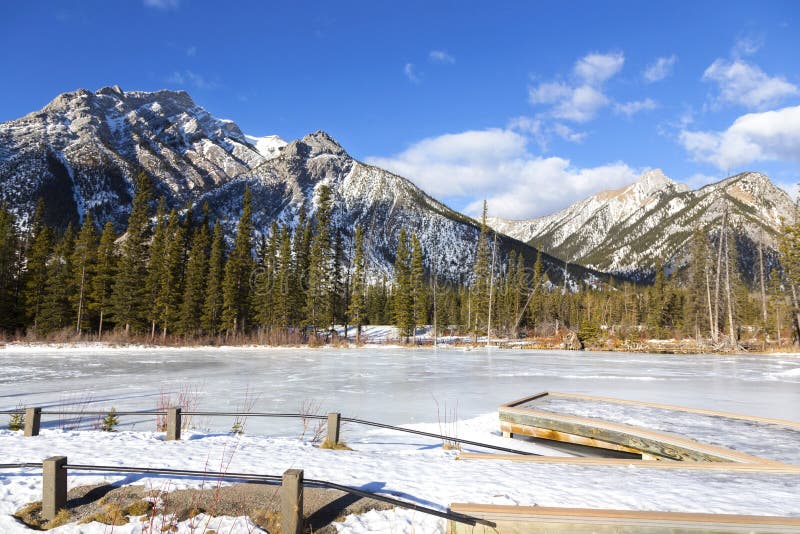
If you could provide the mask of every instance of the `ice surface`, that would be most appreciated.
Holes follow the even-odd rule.
[[[518,406],[553,412],[592,418],[675,434],[687,437],[703,443],[721,446],[767,459],[800,465],[800,430],[789,427],[717,416],[645,406],[639,406],[584,399],[578,399],[555,396],[547,396]]]
[[[322,411],[339,411],[345,415],[395,424],[438,422],[437,409],[457,409],[458,418],[468,418],[494,411],[498,405],[545,390],[570,392],[695,407],[800,421],[800,377],[780,373],[800,367],[800,356],[692,356],[516,350],[399,349],[395,348],[329,349],[209,348],[186,349],[76,348],[70,349],[32,348],[9,345],[0,350],[0,409],[13,409],[19,404],[51,408],[75,405],[77,400],[92,395],[91,409],[156,409],[161,391],[177,393],[183,386],[195,385],[200,392],[198,409],[213,411],[231,411],[242,407],[247,388],[256,399],[253,411],[297,412],[306,401],[316,401]],[[284,436],[296,434],[288,422],[253,418],[248,423],[253,432]],[[221,431],[230,429],[232,419],[198,420],[199,428]],[[153,420],[125,416],[121,422],[133,424],[136,430],[154,430]],[[53,426],[55,419],[45,417],[44,424]]]

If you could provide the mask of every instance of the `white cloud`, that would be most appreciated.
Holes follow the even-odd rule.
[[[529,89],[529,101],[533,104],[552,104],[568,96],[572,93],[573,89],[565,84],[558,82],[545,82]]]
[[[171,85],[188,86],[203,90],[217,89],[217,84],[208,80],[201,75],[190,70],[184,70],[182,71],[175,71],[164,80]]]
[[[644,100],[633,101],[622,103],[616,103],[614,106],[615,111],[630,117],[639,112],[652,110],[658,108],[658,103],[652,99],[648,98],[642,99]]]
[[[567,141],[575,143],[579,143],[583,141],[588,134],[585,132],[576,132],[571,128],[561,123],[555,123],[551,128],[554,133],[561,138]]]
[[[527,135],[537,143],[542,151],[547,151],[549,147],[549,142],[552,136],[556,136],[566,141],[574,143],[579,143],[583,141],[587,135],[586,132],[579,132],[574,130],[568,126],[557,122],[551,124],[539,118],[535,118],[526,116],[520,116],[512,119],[508,122],[507,129]]]
[[[746,35],[738,38],[733,46],[732,53],[733,57],[740,58],[740,57],[753,55],[761,49],[763,45],[763,38],[755,35]]]
[[[429,54],[429,60],[433,62],[445,64],[455,64],[455,58],[450,54],[445,51],[441,50],[432,50]]]
[[[552,106],[547,114],[558,119],[581,123],[591,121],[600,109],[607,106],[611,101],[604,93],[602,89],[602,84],[619,72],[624,64],[624,55],[620,53],[613,53],[605,54],[593,53],[580,58],[573,67],[574,83],[568,83],[560,81],[543,82],[529,88],[529,103],[536,105],[543,104]]]
[[[433,196],[466,203],[466,212],[476,216],[480,214],[482,199],[487,197],[490,214],[510,218],[523,219],[550,213],[602,189],[619,188],[636,180],[638,172],[621,161],[587,169],[576,167],[567,159],[556,157],[542,157],[529,152],[525,135],[507,129],[491,129],[448,134],[421,140],[402,152],[393,156],[366,158],[369,163],[388,169],[415,182]],[[535,120],[526,121],[518,119],[518,125],[525,125],[535,130],[537,126]]]
[[[178,9],[181,0],[144,0],[144,6],[165,10]]]
[[[421,80],[417,74],[415,67],[413,63],[405,63],[403,71],[408,80],[415,84],[419,84]]]
[[[578,60],[574,67],[574,73],[586,83],[592,85],[597,85],[606,81],[615,75],[622,69],[624,62],[624,55],[621,53],[610,53],[606,54],[596,53],[591,53]]]
[[[723,59],[717,59],[706,69],[703,75],[703,80],[715,82],[719,88],[718,102],[737,104],[756,109],[761,109],[776,104],[787,97],[800,94],[799,88],[781,77],[771,77],[765,73],[757,66],[738,59],[727,61]]]
[[[664,57],[660,57],[653,63],[647,67],[643,73],[643,76],[646,81],[651,83],[660,81],[671,75],[675,64],[678,58],[674,55]]]
[[[800,105],[759,113],[752,113],[741,116],[725,131],[698,131],[682,130],[679,135],[680,142],[695,160],[708,162],[723,170],[757,161],[792,161],[800,163]]]
[[[570,120],[576,122],[586,122],[592,119],[600,109],[606,106],[611,101],[601,91],[593,87],[587,85],[583,85],[573,89],[568,98],[563,99],[552,109],[551,114],[555,117],[561,119]]]

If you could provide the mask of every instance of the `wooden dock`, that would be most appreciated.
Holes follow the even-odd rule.
[[[536,402],[550,397],[617,404],[699,414],[772,425],[779,425],[800,431],[800,423],[721,412],[680,407],[661,404],[552,392],[542,392],[499,406],[499,414],[501,430],[505,436],[522,435],[641,455],[642,459],[759,464],[783,464],[778,462],[715,445],[703,443],[681,435],[648,429],[595,418],[564,414],[537,408]]]

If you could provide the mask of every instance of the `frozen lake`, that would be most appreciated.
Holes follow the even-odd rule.
[[[87,409],[155,410],[161,391],[177,392],[188,386],[199,390],[198,410],[227,411],[241,409],[247,389],[256,397],[254,411],[297,412],[307,401],[320,405],[320,413],[339,411],[344,415],[394,424],[437,423],[437,405],[442,412],[456,410],[460,420],[496,411],[497,405],[545,390],[606,396],[718,410],[800,421],[800,355],[666,355],[545,351],[368,348],[356,349],[259,349],[251,348],[189,349],[35,348],[10,346],[0,350],[0,409],[13,409],[18,405],[75,408],[76,402],[92,399]],[[248,420],[248,432],[295,435],[297,422],[265,419]],[[224,418],[195,421],[201,429],[228,430],[232,422]],[[153,430],[153,421],[131,417],[122,420],[138,430]],[[52,417],[44,419],[45,425],[56,423]]]

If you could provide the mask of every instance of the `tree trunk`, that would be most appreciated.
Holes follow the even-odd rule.
[[[729,246],[730,246],[727,234],[725,236],[725,251],[726,255],[725,268],[725,280],[726,286],[727,308],[729,328],[730,344],[731,348],[735,348],[738,344],[736,340],[733,317],[733,311],[730,281],[730,267],[729,263],[730,253]]]
[[[721,230],[719,235],[717,264],[713,315],[714,319],[712,327],[713,334],[712,338],[715,343],[717,342],[719,334],[719,304],[720,282],[722,259],[723,241],[725,236],[727,217],[727,206],[723,214],[723,218]]]
[[[800,345],[800,306],[798,306],[798,300],[796,288],[795,284],[790,284],[792,292],[793,309],[792,314],[792,319],[793,327],[795,334],[795,343]]]
[[[716,328],[714,322],[714,316],[712,308],[711,293],[710,282],[710,278],[708,270],[706,270],[706,288],[708,309],[709,317],[709,321],[710,335],[713,343],[717,343]]]

